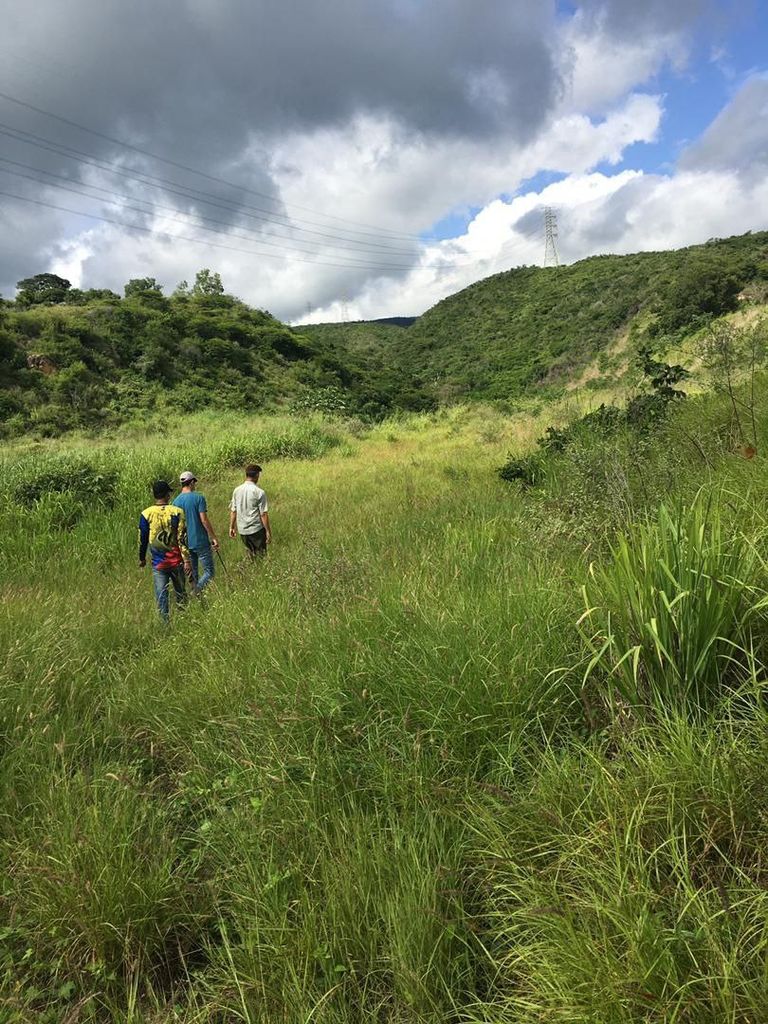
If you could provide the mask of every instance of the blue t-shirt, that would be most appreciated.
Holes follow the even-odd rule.
[[[185,514],[187,530],[187,544],[190,549],[195,550],[205,549],[210,546],[209,538],[200,518],[200,513],[208,512],[205,497],[197,492],[182,492],[173,500],[173,505],[182,509]]]

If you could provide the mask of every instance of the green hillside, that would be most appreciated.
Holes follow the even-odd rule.
[[[79,291],[54,275],[40,275],[23,283],[15,302],[0,302],[0,438],[31,431],[45,437],[76,428],[102,428],[160,409],[178,414],[203,407],[257,411],[297,408],[378,416],[396,407],[420,408],[425,402],[417,393],[404,393],[392,367],[362,351],[348,350],[301,335],[265,311],[254,309],[224,292],[217,275],[203,271],[193,289],[181,288],[168,298],[151,278],[128,283],[125,298],[107,290]]]
[[[415,318],[401,318],[411,322],[402,325],[389,320],[359,321],[347,323],[329,323],[306,325],[298,325],[295,329],[300,333],[326,346],[350,353],[355,353],[376,359],[380,357],[383,350],[388,351],[397,346],[401,340],[400,335],[409,328]]]
[[[638,253],[626,256],[597,256],[560,268],[523,267],[489,277],[439,302],[406,330],[383,330],[375,324],[329,325],[304,330],[310,336],[353,349],[364,339],[371,345],[392,344],[387,358],[400,366],[410,378],[443,401],[468,398],[513,399],[531,390],[561,386],[628,329],[664,348],[716,316],[736,308],[744,288],[761,298],[768,287],[768,231],[718,240],[676,251]]]
[[[108,290],[80,291],[54,275],[44,274],[22,281],[15,302],[0,302],[0,438],[30,433],[49,437],[75,428],[98,429],[160,411],[184,412],[208,407],[246,411],[311,410],[377,419],[399,409],[417,411],[468,399],[511,401],[532,393],[555,394],[590,362],[626,335],[665,350],[713,317],[737,308],[743,295],[764,300],[768,291],[768,232],[711,242],[679,251],[595,257],[562,268],[520,268],[487,278],[440,302],[409,326],[408,320],[311,325],[295,329],[225,293],[218,275],[202,270],[192,288],[183,285],[168,298],[151,277],[128,282],[124,298]]]

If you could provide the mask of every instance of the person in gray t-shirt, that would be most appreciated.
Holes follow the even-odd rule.
[[[272,540],[268,511],[268,503],[266,493],[257,485],[262,467],[253,464],[246,467],[245,472],[246,480],[234,490],[230,506],[230,527],[229,534],[232,539],[239,534],[251,557],[266,554],[267,546]]]

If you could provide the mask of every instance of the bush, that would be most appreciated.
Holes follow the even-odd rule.
[[[23,464],[13,490],[15,500],[24,505],[38,501],[49,495],[66,493],[83,503],[96,501],[102,504],[110,502],[114,495],[118,477],[116,471],[103,469],[90,462],[67,456],[48,456],[28,466]]]
[[[587,414],[563,429],[551,426],[547,428],[545,435],[536,441],[540,451],[523,457],[512,457],[501,467],[497,471],[501,479],[508,482],[520,481],[529,487],[542,484],[546,476],[547,456],[560,454],[573,449],[586,439],[588,448],[590,440],[596,431],[603,435],[609,435],[618,429],[624,422],[624,414],[617,407],[601,405],[599,408]]]
[[[604,472],[602,468],[619,468],[612,440],[628,427],[639,448],[643,432],[662,419],[671,403],[686,397],[684,392],[673,386],[690,375],[682,366],[666,364],[655,359],[650,348],[646,346],[640,349],[637,360],[650,391],[637,396],[628,403],[626,410],[602,404],[564,428],[548,427],[544,435],[537,442],[540,452],[522,458],[513,457],[496,471],[502,479],[509,482],[519,480],[528,486],[541,485],[547,476],[547,457],[564,456],[572,467],[581,467],[587,487],[601,488],[609,485],[611,472]],[[621,467],[621,483],[625,484],[628,474],[625,467]],[[572,487],[573,494],[581,489]]]
[[[507,482],[519,481],[523,484],[530,487],[541,483],[545,475],[545,463],[541,455],[535,453],[524,457],[511,457],[505,464],[498,468],[497,472],[500,478]]]
[[[343,415],[348,409],[348,398],[340,388],[333,386],[329,386],[312,389],[306,388],[292,403],[292,412],[318,412],[330,415]]]

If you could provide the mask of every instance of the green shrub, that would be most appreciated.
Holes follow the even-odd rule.
[[[75,457],[59,456],[48,456],[40,460],[35,459],[32,465],[24,465],[17,471],[18,476],[13,489],[13,496],[18,503],[25,505],[39,500],[50,493],[68,493],[83,503],[90,502],[108,503],[114,495],[117,482],[117,471],[100,468],[92,463]]]
[[[541,483],[545,476],[545,461],[540,454],[535,453],[530,455],[521,457],[510,457],[507,462],[497,469],[498,477],[507,482],[513,482],[518,481],[527,486],[531,487]]]

